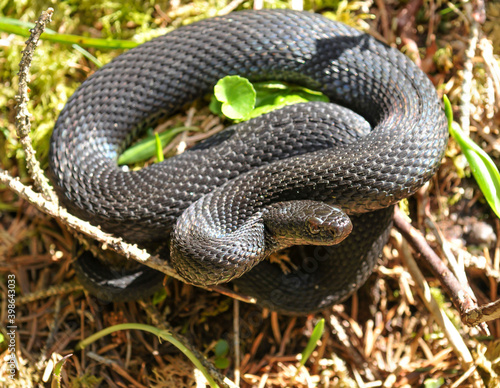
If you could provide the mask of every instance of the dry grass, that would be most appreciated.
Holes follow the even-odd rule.
[[[251,305],[240,304],[238,331],[233,330],[233,301],[225,296],[208,292],[173,280],[166,282],[165,293],[147,302],[175,331],[186,335],[200,351],[213,360],[215,343],[223,338],[230,343],[230,366],[221,372],[234,380],[234,341],[237,334],[240,343],[241,363],[239,370],[242,387],[285,387],[290,385],[298,364],[297,358],[305,347],[316,321],[323,316],[327,323],[325,336],[292,385],[299,387],[419,387],[442,378],[443,386],[500,387],[497,339],[500,335],[500,321],[488,323],[491,337],[480,337],[478,331],[463,326],[448,297],[441,294],[438,282],[421,266],[439,305],[459,330],[475,360],[471,368],[463,363],[422,301],[402,261],[407,250],[398,233],[394,232],[377,269],[359,292],[344,303],[320,314],[297,318],[278,315]],[[19,298],[16,307],[18,372],[13,387],[44,386],[44,375],[62,355],[73,354],[64,365],[61,385],[69,387],[195,387],[199,379],[187,359],[173,346],[145,333],[132,331],[105,337],[82,351],[73,351],[76,342],[105,327],[124,322],[151,323],[151,311],[139,302],[106,304],[86,294],[74,281],[72,266],[74,243],[72,235],[60,225],[0,185],[0,289],[6,295],[8,274],[15,274]],[[466,57],[471,28],[469,4],[450,9],[448,4],[437,0],[425,2],[365,1],[354,2],[318,1],[304,4],[320,7],[400,48],[419,63],[433,81],[440,95],[447,93],[455,107],[464,93],[470,93],[471,103],[470,135],[498,162],[500,158],[499,122],[500,90],[498,70],[500,6],[494,2],[488,4],[484,28],[480,27],[480,45],[471,59]],[[407,202],[414,225],[421,230],[438,253],[442,255],[444,249],[428,225],[429,219],[442,232],[452,253],[464,262],[471,286],[481,304],[497,299],[500,255],[500,224],[486,204],[455,143],[451,141],[442,167],[429,186]],[[0,64],[4,96],[0,130],[0,166],[29,183],[22,161],[22,154],[12,135],[13,120],[12,85],[16,78],[5,53]],[[170,7],[154,6],[148,14],[158,27],[167,29],[209,14],[213,2],[172,2]],[[58,76],[64,67],[72,81],[53,80],[47,93],[57,93],[64,100],[75,85],[96,69],[80,57],[57,66]],[[175,120],[202,127],[210,133],[220,128],[220,122],[208,114],[206,109],[196,106]],[[0,39],[10,57],[22,49],[18,41],[2,33]],[[7,384],[4,358],[7,354],[5,341],[0,343],[0,386]],[[56,102],[33,93],[33,111]],[[472,83],[467,91],[462,86],[467,60],[472,63]],[[100,35],[99,30],[117,29],[112,23],[107,27],[101,23],[84,28],[92,35]],[[44,126],[38,145],[44,163],[46,130]],[[6,301],[4,297],[0,318],[2,325],[7,325]],[[179,139],[175,146],[200,139],[195,135]],[[489,35],[494,40],[492,46],[483,40]],[[79,20],[89,20],[89,13],[82,13]],[[50,77],[51,69],[45,69],[43,77]],[[36,12],[30,7],[24,10],[31,15]]]

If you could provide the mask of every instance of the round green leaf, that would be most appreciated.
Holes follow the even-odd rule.
[[[217,358],[214,363],[217,368],[220,369],[226,369],[229,365],[229,360],[228,358],[220,357],[222,358]]]
[[[229,346],[228,341],[220,339],[215,346],[214,352],[217,357],[223,357],[227,355],[229,351]]]
[[[254,87],[247,79],[237,76],[227,76],[218,81],[214,88],[215,97],[222,103],[221,111],[228,118],[236,120],[244,119],[254,108],[256,99],[256,93]]]

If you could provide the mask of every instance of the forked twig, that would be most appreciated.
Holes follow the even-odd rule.
[[[466,285],[462,285],[451,271],[443,262],[427,243],[425,239],[419,231],[411,226],[406,220],[406,217],[401,210],[397,209],[394,216],[394,226],[417,252],[421,253],[429,267],[445,289],[447,293],[452,299],[453,303],[460,313],[462,322],[469,326],[481,325],[482,329],[486,331],[489,329],[483,323],[500,317],[500,300],[483,306],[478,306],[476,301],[468,292]]]

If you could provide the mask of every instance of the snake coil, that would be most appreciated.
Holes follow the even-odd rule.
[[[197,22],[145,43],[117,57],[85,81],[66,104],[55,125],[50,148],[50,175],[61,201],[74,214],[134,243],[158,249],[190,283],[215,284],[233,279],[241,291],[255,297],[263,306],[293,314],[317,311],[345,299],[367,280],[388,237],[394,203],[413,194],[436,172],[448,141],[445,118],[432,83],[410,60],[396,50],[355,29],[312,13],[281,10],[238,12]],[[124,171],[116,165],[117,157],[141,130],[181,110],[185,104],[210,92],[220,77],[238,74],[253,81],[278,80],[298,84],[325,93],[333,103],[296,104],[232,127],[180,155],[138,171]],[[81,280],[98,296],[108,299],[132,298],[159,282],[161,274],[145,267],[120,271],[89,257],[78,261]],[[352,234],[335,246],[299,246],[289,252],[295,267],[288,273],[264,258],[282,246],[272,235],[276,229],[291,245],[303,240],[292,239],[297,219],[308,218],[308,227],[331,216],[337,222],[337,206],[351,218]],[[292,212],[294,217],[285,229],[279,225]],[[338,233],[332,226],[330,236]]]

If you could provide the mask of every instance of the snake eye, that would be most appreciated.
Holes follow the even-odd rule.
[[[308,220],[308,228],[310,233],[314,235],[315,235],[319,234],[321,230],[320,229],[319,224],[320,222],[321,221],[316,218],[312,218]]]

